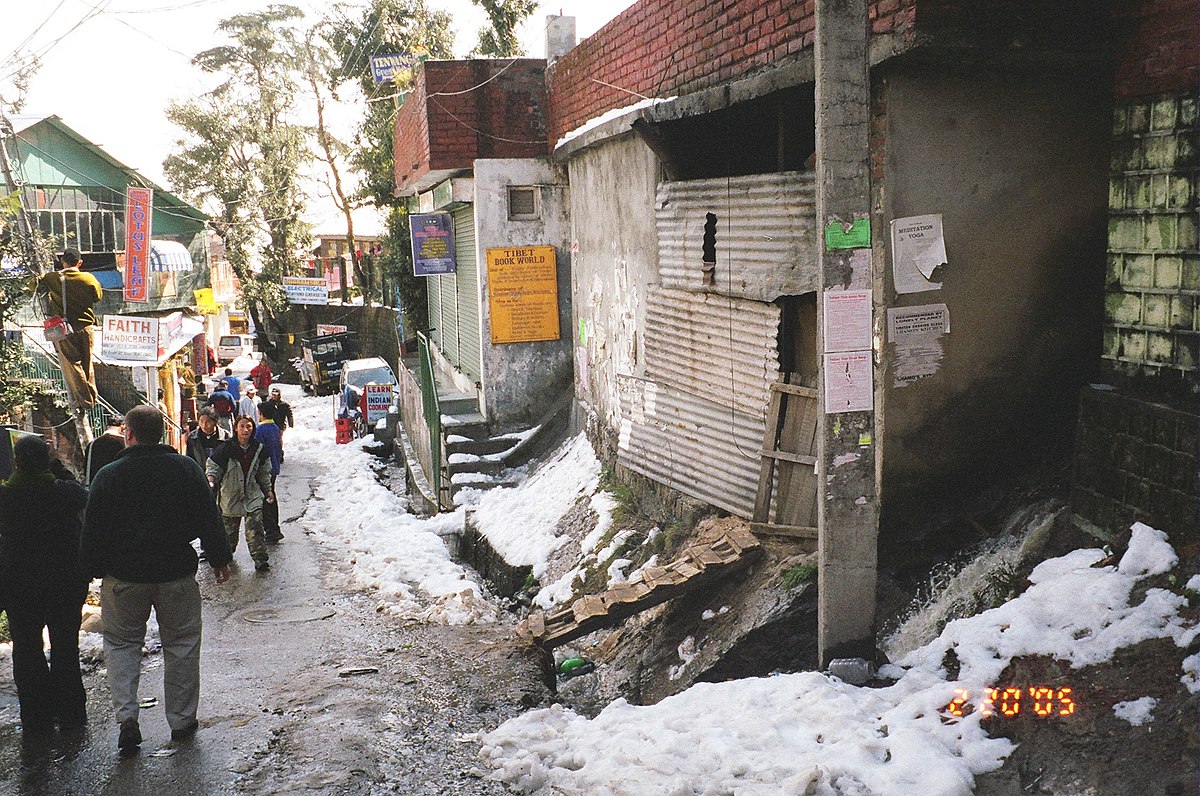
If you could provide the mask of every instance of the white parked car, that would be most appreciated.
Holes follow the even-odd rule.
[[[216,352],[219,364],[224,365],[241,356],[253,352],[253,336],[244,334],[231,334],[221,336],[218,341]]]

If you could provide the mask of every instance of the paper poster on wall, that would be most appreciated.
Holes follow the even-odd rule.
[[[891,223],[891,235],[894,285],[897,293],[904,294],[940,289],[947,260],[941,214],[926,215],[894,219]]]
[[[840,353],[825,353],[823,357],[825,394],[824,398],[825,414],[873,410],[872,352],[868,350],[863,351]]]
[[[415,277],[447,274],[456,272],[452,216],[448,213],[411,214],[409,218]]]
[[[858,351],[872,348],[872,295],[870,290],[826,290],[823,295],[824,300],[823,317],[824,339],[824,349],[828,352]]]
[[[933,304],[902,308],[888,308],[888,340],[893,346],[892,384],[900,388],[941,370],[943,352],[942,336],[950,332],[949,314],[946,304]]]

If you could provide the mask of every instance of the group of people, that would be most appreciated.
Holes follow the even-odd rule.
[[[33,736],[58,727],[66,732],[87,724],[86,699],[80,670],[78,640],[82,607],[92,578],[102,578],[101,599],[106,667],[119,730],[118,751],[123,757],[136,753],[141,743],[138,690],[147,623],[152,608],[156,614],[163,651],[165,710],[173,741],[184,741],[197,731],[201,626],[200,594],[196,576],[199,558],[192,542],[197,539],[218,584],[228,580],[233,556],[226,506],[214,499],[213,483],[223,483],[229,471],[243,484],[241,466],[208,467],[162,443],[164,428],[162,414],[145,404],[129,411],[120,427],[125,444],[112,462],[98,469],[87,488],[75,481],[39,436],[24,436],[13,444],[13,473],[0,487],[0,601],[7,612],[13,644],[13,666],[23,730]],[[254,481],[260,499],[273,500],[267,479]],[[242,461],[240,441],[227,454],[226,465]],[[51,647],[48,665],[43,648],[43,629],[48,631]]]
[[[15,444],[12,476],[0,484],[0,609],[7,609],[13,646],[13,668],[24,731],[35,735],[58,726],[65,731],[87,724],[78,642],[82,609],[92,577],[102,578],[101,599],[106,667],[120,728],[118,752],[130,756],[140,748],[137,688],[147,619],[154,608],[163,648],[165,705],[173,741],[182,741],[195,732],[199,682],[200,603],[195,574],[200,560],[207,560],[218,582],[225,582],[244,525],[247,546],[257,572],[270,569],[268,546],[283,540],[275,484],[283,461],[282,430],[295,422],[276,385],[270,398],[239,414],[230,433],[220,426],[213,406],[204,406],[181,454],[164,441],[164,417],[146,404],[108,421],[108,428],[87,447],[83,485],[60,463],[40,436],[21,437]],[[43,629],[50,634],[50,658],[47,664],[43,647]],[[201,541],[199,557],[191,542]]]

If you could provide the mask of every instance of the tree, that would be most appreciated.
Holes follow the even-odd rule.
[[[495,57],[516,57],[524,54],[516,35],[516,28],[537,9],[537,0],[472,0],[473,4],[483,8],[489,19],[491,27],[480,29],[476,51],[481,55]]]
[[[351,162],[362,176],[358,199],[388,209],[387,232],[383,240],[383,256],[377,259],[383,277],[395,284],[406,314],[423,328],[426,315],[425,281],[412,274],[406,209],[395,195],[394,118],[403,94],[412,87],[415,70],[387,84],[375,85],[370,67],[370,57],[374,55],[397,54],[441,59],[451,58],[453,41],[450,16],[444,12],[430,10],[423,0],[373,0],[356,21],[345,18],[333,24],[329,39],[340,61],[337,76],[343,80],[357,79],[368,99],[366,113],[357,131]]]
[[[297,253],[308,249],[308,227],[300,218],[304,205],[300,169],[310,157],[306,129],[294,121],[297,78],[303,65],[300,55],[302,44],[296,25],[304,15],[296,6],[272,5],[263,11],[230,17],[217,25],[233,42],[198,53],[192,62],[205,71],[224,77],[224,82],[198,99],[168,107],[168,118],[187,133],[187,138],[178,142],[179,151],[166,159],[164,169],[173,188],[214,211],[214,228],[224,241],[229,262],[242,285],[244,303],[260,333],[259,345],[271,353],[275,345],[263,331],[278,326],[274,315],[287,305],[281,287],[282,277],[297,272]]]

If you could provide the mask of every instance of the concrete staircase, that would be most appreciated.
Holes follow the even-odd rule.
[[[479,413],[476,396],[465,393],[451,393],[438,396],[442,412],[441,421],[444,439],[443,483],[452,502],[455,495],[464,488],[489,489],[498,486],[514,485],[515,481],[509,475],[510,466],[504,461],[522,441],[522,435],[508,435],[490,436],[485,418]]]

